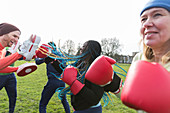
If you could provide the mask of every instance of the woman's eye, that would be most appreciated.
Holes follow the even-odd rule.
[[[143,22],[147,20],[147,18],[141,18],[141,22]]]
[[[163,15],[159,13],[155,13],[157,14],[154,14],[154,17],[162,16]]]

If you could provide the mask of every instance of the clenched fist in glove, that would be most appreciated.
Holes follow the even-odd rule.
[[[170,73],[161,65],[157,63],[153,63],[145,61],[140,60],[133,63],[131,65],[129,69],[121,95],[121,99],[123,103],[129,107],[133,108],[137,110],[143,110],[149,113],[170,113],[170,97],[169,99],[170,91]]]
[[[101,55],[102,56],[97,57],[90,66],[86,73],[85,78],[91,82],[95,84],[103,86],[106,85],[112,81],[114,75],[113,71],[112,64],[115,64],[116,62],[115,60],[109,57]]]
[[[52,47],[47,44],[42,44],[38,49],[37,51],[36,49],[36,56],[40,58],[44,58],[48,56],[46,55],[49,54],[52,48]]]
[[[71,92],[75,95],[84,87],[84,83],[83,85],[80,81],[77,80],[77,69],[75,67],[71,66],[67,66],[64,71],[62,75],[62,78],[61,78],[64,82],[70,86]]]

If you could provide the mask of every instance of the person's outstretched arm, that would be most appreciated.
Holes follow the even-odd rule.
[[[22,57],[23,56],[17,53],[15,53],[13,54],[3,58],[0,58],[0,70],[4,69],[5,68],[12,64],[16,61]]]

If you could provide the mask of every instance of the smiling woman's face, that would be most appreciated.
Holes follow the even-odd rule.
[[[18,31],[14,31],[9,33],[3,36],[5,36],[5,41],[7,42],[6,45],[8,47],[10,47],[14,44],[18,42],[20,36],[20,32]]]
[[[168,42],[169,44],[170,38],[170,12],[163,8],[152,8],[143,12],[143,14],[141,16],[141,27],[140,32],[143,38],[143,40],[144,44],[152,48],[157,48],[162,46]]]

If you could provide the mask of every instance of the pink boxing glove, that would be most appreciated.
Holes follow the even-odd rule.
[[[84,84],[83,84],[77,80],[77,69],[75,67],[71,66],[67,66],[64,71],[61,77],[61,78],[64,82],[70,86],[71,91],[75,96],[84,86]]]
[[[115,64],[116,62],[115,60],[109,57],[101,55],[102,56],[97,57],[90,66],[86,73],[85,78],[91,82],[98,85],[105,85],[110,82],[112,81],[113,77],[113,71],[112,64]]]
[[[150,113],[170,113],[170,97],[169,99],[170,91],[170,74],[164,67],[157,63],[152,63],[145,61],[138,61],[134,63],[133,63],[129,69],[121,95],[121,99],[123,103],[129,107],[133,108],[137,110],[143,110]]]
[[[53,49],[51,48],[52,47],[47,44],[43,44],[38,48],[40,49],[36,50],[36,56],[40,58],[44,58],[48,56],[47,55],[50,50],[49,48]]]

